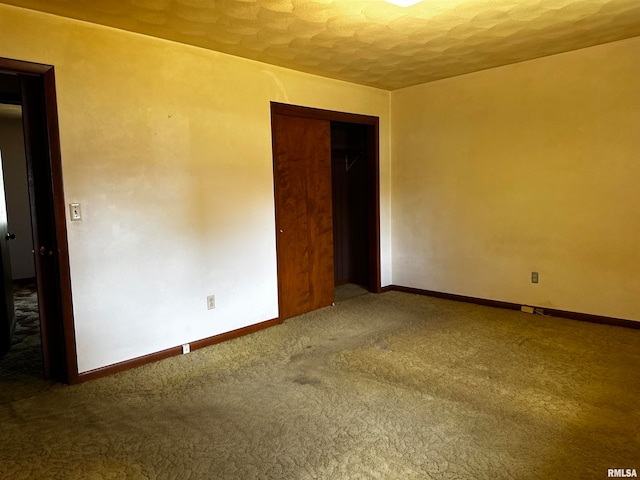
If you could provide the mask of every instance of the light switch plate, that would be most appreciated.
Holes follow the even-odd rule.
[[[80,221],[82,220],[82,216],[81,207],[80,203],[71,203],[69,204],[70,212],[70,217],[71,221]]]

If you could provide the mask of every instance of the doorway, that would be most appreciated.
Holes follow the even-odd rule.
[[[280,104],[271,102],[272,119],[276,221],[276,239],[278,270],[278,301],[281,320],[333,304],[336,285],[353,282],[361,285],[371,292],[380,292],[379,189],[378,139],[379,119],[375,117]]]
[[[331,122],[332,187],[334,252],[334,278],[335,286],[341,286],[349,283],[367,287],[369,283],[369,255],[370,251],[369,238],[370,221],[368,213],[367,177],[369,151],[368,142],[368,125],[340,122]]]
[[[12,298],[4,297],[3,311],[7,311],[7,315],[16,317],[11,338],[4,336],[2,351],[9,349],[0,364],[2,378],[8,375],[12,378],[31,379],[43,378],[42,348],[33,252],[31,215],[30,210],[22,115],[20,100],[20,84],[17,77],[0,77],[0,90],[5,98],[0,98],[0,178],[0,208],[3,225],[0,229],[0,236],[4,237],[6,243],[0,262],[6,275],[5,282],[12,285]],[[4,262],[9,262],[10,268],[5,268]],[[11,293],[8,288],[6,293]]]
[[[78,377],[72,307],[65,214],[56,102],[54,70],[53,66],[0,58],[0,103],[17,105],[21,106],[28,189],[30,222],[32,229],[32,250],[41,337],[43,372],[45,378],[66,383],[77,383]],[[8,261],[3,261],[0,287],[5,301],[0,316],[0,343],[10,346],[12,334],[15,330],[15,311],[11,295],[12,285]],[[10,247],[9,236],[4,236],[0,240],[4,259]]]

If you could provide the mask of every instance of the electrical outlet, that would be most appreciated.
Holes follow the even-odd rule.
[[[534,307],[523,305],[521,307],[521,311],[525,313],[533,314],[535,310]]]
[[[531,283],[537,284],[538,282],[539,284],[539,273],[537,272],[532,272],[531,275]]]
[[[190,344],[187,343],[182,345],[182,353],[185,354],[190,353]]]
[[[215,295],[211,295],[207,297],[207,307],[209,310],[214,309],[215,309]]]

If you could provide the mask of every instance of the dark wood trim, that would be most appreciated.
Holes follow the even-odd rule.
[[[460,295],[394,285],[382,288],[383,291],[397,291],[407,293],[440,298],[455,301],[470,303],[498,308],[520,311],[522,305],[514,303],[492,300]],[[636,321],[611,317],[568,311],[530,305],[529,306],[536,308],[540,308],[544,310],[545,315],[587,322],[634,329],[640,329],[640,321]]]
[[[539,307],[544,309],[544,313],[555,317],[559,317],[586,322],[635,329],[640,329],[640,321],[636,321],[611,317],[575,312],[554,309],[543,307]]]
[[[64,332],[68,383],[73,384],[78,382],[77,353],[72,298],[71,278],[69,260],[68,241],[66,225],[66,213],[62,169],[62,163],[55,82],[54,67],[51,67],[44,75],[45,100],[52,179],[56,243],[58,250],[58,268],[63,328]]]
[[[182,355],[182,345],[180,345],[157,352],[114,364],[78,374],[76,383],[80,383],[108,376],[179,355]],[[265,329],[282,323],[281,319],[277,318],[228,332],[192,342],[189,343],[191,351],[199,349],[233,339]]]
[[[498,308],[514,310],[520,310],[521,305],[513,303],[492,300],[447,293],[401,286],[393,285],[387,287],[391,290],[420,295],[441,298],[461,302],[470,303]]]
[[[195,341],[190,343],[191,350],[195,350],[220,343],[260,331],[270,327],[282,324],[282,320],[276,318],[252,325],[217,335],[200,340]]]
[[[279,253],[282,249],[281,245],[280,236],[277,231],[278,229],[278,218],[276,188],[277,190],[275,172],[276,159],[275,154],[277,145],[276,144],[276,135],[274,134],[276,127],[276,115],[273,110],[273,102],[271,102],[271,116],[270,121],[272,145],[272,165],[274,204],[274,224],[276,231],[274,232],[276,244],[276,261],[277,289],[278,315],[282,317],[281,291],[280,286],[282,275],[282,267],[279,260]]]
[[[380,228],[380,190],[379,167],[379,118],[374,116],[334,111],[280,103],[271,101],[272,132],[273,130],[273,119],[276,114],[302,117],[337,122],[351,123],[369,125],[369,149],[373,154],[370,159],[372,172],[368,187],[370,196],[369,202],[373,207],[370,211],[371,218],[369,223],[374,226],[369,231],[370,259],[370,281],[368,287],[372,293],[381,293]]]
[[[340,122],[373,125],[378,125],[379,121],[379,117],[351,113],[320,109],[308,107],[286,104],[275,102],[271,102],[271,114],[277,114],[294,116]]]
[[[182,346],[171,347],[171,348],[156,352],[129,360],[99,368],[86,372],[78,374],[76,383],[82,383],[87,381],[94,380],[139,367],[144,365],[182,354]]]
[[[29,62],[1,57],[0,58],[0,73],[16,74],[17,73],[35,75],[44,75],[53,68],[51,65]]]
[[[381,267],[380,226],[380,179],[379,156],[379,117],[374,117],[375,122],[369,126],[368,130],[369,140],[369,151],[374,152],[374,158],[370,160],[369,166],[371,167],[372,171],[369,187],[369,204],[374,207],[370,211],[370,230],[369,234],[370,256],[370,268],[374,273],[370,278],[369,290],[373,293],[380,293],[382,288],[381,285]]]

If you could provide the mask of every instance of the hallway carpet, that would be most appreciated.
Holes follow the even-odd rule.
[[[640,331],[539,316],[394,292],[349,296],[332,307],[288,320],[280,326],[113,376],[71,387],[41,383],[38,391],[0,402],[0,479],[584,479],[605,479],[609,468],[640,468]],[[14,388],[2,381],[1,389]]]
[[[6,356],[0,359],[0,404],[39,392],[48,387],[48,383],[43,381],[43,365],[38,306],[35,282],[16,281],[14,285],[14,304],[16,315],[16,325],[12,340],[12,345]]]

